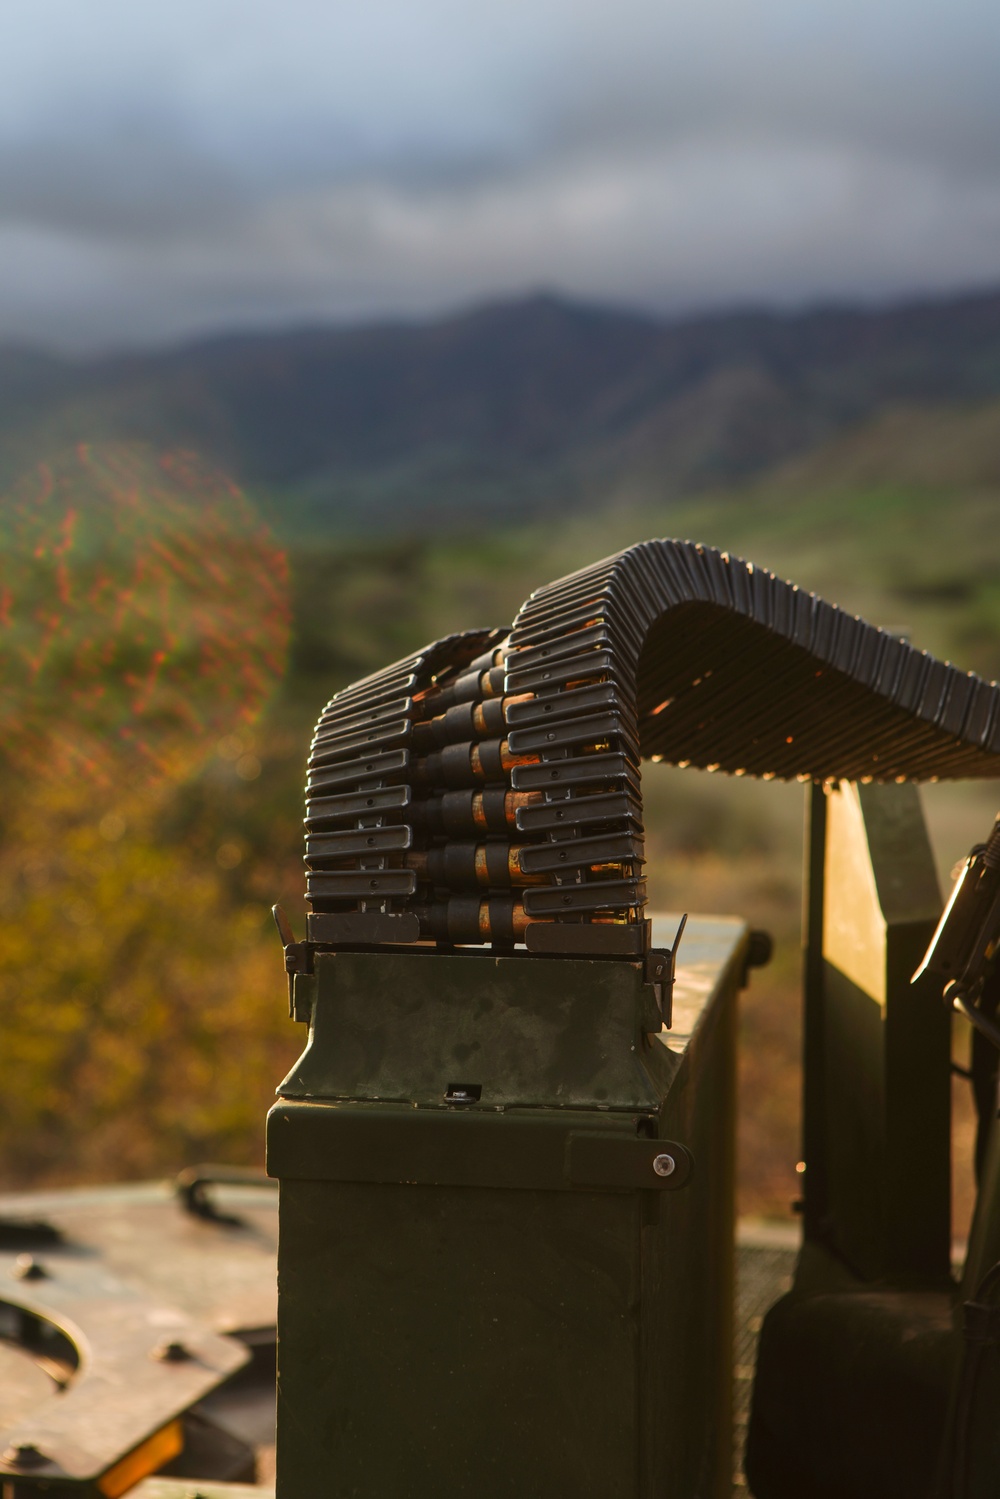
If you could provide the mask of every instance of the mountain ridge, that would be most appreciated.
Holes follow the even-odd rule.
[[[7,477],[68,442],[123,438],[200,448],[266,501],[272,515],[301,531],[479,523],[484,515],[514,519],[597,504],[612,493],[636,488],[668,498],[747,482],[897,405],[959,406],[1000,397],[1000,291],[905,302],[884,308],[823,307],[797,312],[746,310],[672,321],[547,295],[489,304],[436,320],[308,327],[274,333],[221,335],[165,349],[68,361],[22,347],[0,346],[0,468]]]

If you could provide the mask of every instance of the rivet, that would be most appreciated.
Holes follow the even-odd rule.
[[[656,1174],[661,1177],[668,1177],[674,1173],[676,1169],[676,1161],[672,1155],[665,1153],[661,1153],[656,1156],[653,1161],[653,1169]]]
[[[46,1278],[49,1273],[45,1267],[30,1254],[23,1253],[18,1255],[11,1273],[15,1278],[23,1280],[35,1280]]]

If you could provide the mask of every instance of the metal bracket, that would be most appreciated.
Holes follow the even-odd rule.
[[[686,912],[681,918],[672,946],[668,949],[652,950],[647,953],[644,962],[644,982],[652,988],[657,1009],[663,1025],[669,1030],[672,1023],[672,1005],[673,989],[676,973],[676,954],[688,919]]]
[[[279,904],[272,906],[272,913],[283,947],[286,973],[288,977],[289,1016],[293,1019],[299,1018],[296,1012],[294,979],[296,975],[312,975],[315,945],[308,941],[296,941],[293,930],[286,914]]]
[[[668,1190],[679,1190],[687,1185],[693,1169],[693,1159],[689,1150],[679,1142],[645,1137],[633,1139],[600,1135],[595,1132],[581,1131],[570,1134],[567,1143],[567,1176],[575,1187],[583,1186]]]
[[[395,1185],[540,1190],[680,1190],[688,1184],[693,1166],[691,1153],[682,1143],[584,1123],[579,1113],[566,1117],[559,1111],[480,1112],[474,1104],[458,1109],[415,1109],[407,1105],[298,1103],[281,1101],[271,1109],[268,1125],[268,1172],[279,1179],[378,1183]]]

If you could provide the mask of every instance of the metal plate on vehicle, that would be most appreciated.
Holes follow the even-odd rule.
[[[96,1478],[249,1361],[249,1349],[232,1339],[221,1336],[183,1310],[123,1282],[93,1255],[66,1247],[35,1258],[36,1278],[25,1278],[18,1256],[0,1255],[0,1308],[50,1327],[73,1347],[77,1366],[68,1373],[67,1382],[20,1419],[0,1430],[0,1471],[15,1474],[25,1470],[15,1453],[30,1453],[32,1478]]]
[[[240,1334],[249,1329],[275,1328],[277,1311],[275,1264],[277,1240],[277,1194],[238,1186],[217,1185],[211,1190],[220,1210],[215,1218],[197,1217],[181,1209],[172,1184],[157,1182],[0,1196],[0,1217],[42,1220],[41,1227],[59,1231],[66,1246],[101,1260],[109,1271],[135,1289],[183,1310],[217,1332]],[[54,1249],[39,1239],[18,1243],[17,1248],[45,1259]]]
[[[218,1483],[184,1479],[152,1478],[146,1480],[130,1492],[130,1499],[274,1499],[274,1487],[265,1488],[250,1485]]]

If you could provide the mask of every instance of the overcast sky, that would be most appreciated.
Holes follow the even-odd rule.
[[[541,288],[674,313],[751,302],[794,306],[813,299],[879,298],[1000,283],[1000,3],[988,0],[540,0],[5,0],[0,30],[0,337],[82,350],[172,340],[218,329],[431,312]]]

